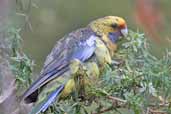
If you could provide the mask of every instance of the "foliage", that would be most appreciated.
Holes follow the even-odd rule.
[[[10,52],[10,65],[11,69],[16,77],[16,81],[18,88],[18,90],[23,89],[25,89],[22,87],[28,87],[31,83],[31,77],[30,77],[32,74],[33,70],[33,66],[34,64],[32,60],[23,52],[21,44],[22,44],[22,40],[20,34],[20,30],[22,30],[14,27],[9,27],[7,34],[9,44]]]

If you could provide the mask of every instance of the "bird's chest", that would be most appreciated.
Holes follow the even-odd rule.
[[[97,39],[96,42],[96,47],[95,54],[97,59],[99,63],[103,65],[104,64],[106,63],[111,64],[111,56],[109,50],[104,43],[104,42],[99,39]]]

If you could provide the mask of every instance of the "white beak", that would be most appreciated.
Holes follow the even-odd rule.
[[[128,30],[127,27],[123,29],[121,29],[122,36],[123,35],[125,38],[128,34]]]

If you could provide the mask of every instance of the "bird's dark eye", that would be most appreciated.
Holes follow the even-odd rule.
[[[115,29],[116,28],[119,26],[115,23],[114,23],[110,26]]]

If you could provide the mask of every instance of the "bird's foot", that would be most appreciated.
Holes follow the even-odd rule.
[[[112,65],[111,63],[112,67],[118,66],[116,67],[119,67],[125,64],[125,61],[122,59],[114,59],[116,60],[112,60]]]

